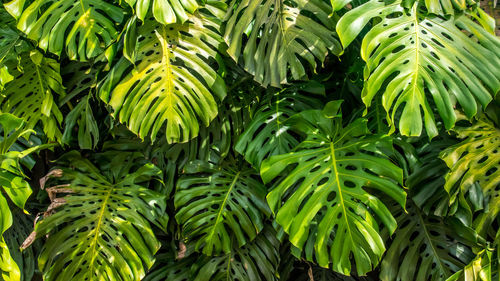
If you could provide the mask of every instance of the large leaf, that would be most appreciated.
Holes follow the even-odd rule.
[[[469,127],[458,127],[454,129],[460,139],[465,139],[461,142],[448,148],[442,152],[440,156],[446,163],[450,170],[446,176],[445,189],[450,193],[451,203],[459,199],[461,194],[470,198],[471,205],[477,209],[483,206],[483,199],[486,207],[485,211],[475,220],[475,225],[479,233],[483,235],[491,228],[493,222],[500,212],[500,130],[494,126],[492,122],[485,117],[479,120]]]
[[[476,114],[478,105],[485,107],[500,88],[500,73],[497,68],[500,63],[500,40],[475,23],[465,15],[461,15],[447,19],[424,13],[421,2],[416,2],[407,11],[400,1],[391,2],[372,0],[346,13],[340,20],[337,26],[337,31],[345,48],[351,43],[372,18],[381,18],[380,22],[373,26],[363,39],[361,56],[367,63],[365,69],[365,83],[361,97],[368,108],[377,94],[382,91],[383,106],[388,113],[387,118],[394,131],[397,117],[401,116],[398,127],[402,135],[417,136],[421,134],[423,126],[430,137],[438,135],[434,112],[435,108],[448,130],[454,126],[456,119],[454,108],[458,103],[469,118]]]
[[[37,41],[40,48],[60,56],[64,47],[69,58],[73,60],[86,60],[95,57],[103,52],[118,36],[117,24],[121,23],[124,17],[124,10],[105,1],[91,0],[58,1],[54,0],[36,0],[29,4],[24,0],[14,0],[4,5],[8,12],[18,20],[17,27],[22,31],[27,34],[29,38]]]
[[[202,256],[198,260],[196,265],[198,268],[195,272],[193,281],[203,281],[207,280],[216,281],[221,281],[225,280],[234,281],[252,281],[257,280],[270,281],[279,280],[279,276],[277,271],[280,259],[279,252],[280,243],[276,238],[276,233],[269,225],[251,242],[239,248],[232,249],[230,253],[221,256],[211,257]]]
[[[183,24],[172,24],[167,27],[148,19],[143,25],[137,28],[137,38],[133,35],[135,28],[135,23],[130,23],[125,47],[131,42],[127,50],[135,50],[129,54],[129,58],[133,58],[135,67],[124,57],[119,60],[102,86],[100,97],[114,109],[114,115],[122,122],[126,123],[129,129],[144,139],[150,132],[152,141],[164,125],[166,129],[166,138],[168,142],[185,142],[197,136],[199,131],[199,121],[206,127],[217,114],[217,104],[212,92],[221,100],[225,97],[226,91],[223,79],[217,74],[214,60],[218,55],[217,49],[221,45],[222,39],[218,32],[220,21],[212,16],[202,15],[198,12]]]
[[[317,67],[318,62],[322,63],[329,52],[339,54],[341,48],[334,29],[335,23],[330,16],[331,8],[324,0],[293,0],[289,1],[261,0],[233,0],[232,5],[228,11],[228,19],[224,37],[229,46],[228,53],[235,61],[240,61],[241,54],[245,69],[254,76],[255,80],[265,86],[270,84],[276,87],[287,83],[287,78],[290,73],[294,80],[307,78],[306,68],[307,64],[314,72]]]
[[[427,280],[432,281],[444,280],[453,273],[463,268],[474,256],[469,248],[462,243],[455,230],[448,225],[446,225],[442,219],[434,216],[425,216],[412,201],[409,200],[406,213],[398,209],[396,216],[398,224],[398,228],[394,235],[392,242],[382,262],[380,277],[382,281],[390,281],[394,280],[409,281]]]
[[[138,18],[144,21],[146,17],[151,5],[152,13],[154,16],[155,20],[163,24],[170,24],[178,22],[183,23],[189,18],[188,13],[193,14],[199,6],[196,0],[129,0],[125,0],[129,5],[135,8]]]
[[[222,252],[229,253],[233,246],[241,246],[254,239],[264,226],[263,217],[269,212],[264,199],[266,192],[266,188],[259,180],[255,179],[256,171],[240,160],[231,157],[218,164],[198,160],[192,162],[184,167],[184,172],[188,174],[178,180],[175,196],[176,220],[182,227],[182,234],[189,243],[195,243],[196,250],[202,249],[203,253],[207,255],[218,254]]]
[[[38,222],[35,228],[36,236],[41,237],[50,234],[38,258],[39,269],[44,273],[44,280],[140,280],[154,261],[154,254],[161,247],[154,234],[150,222],[156,223],[159,214],[165,210],[166,200],[164,196],[147,188],[147,182],[161,176],[161,171],[151,164],[140,165],[141,161],[140,154],[108,152],[108,154],[95,156],[101,166],[102,172],[88,160],[81,157],[78,152],[66,153],[60,161],[65,167],[52,173],[54,177],[60,177],[58,181],[59,185],[50,192],[71,194],[67,196],[55,198],[53,202],[62,205],[56,213]]]
[[[64,91],[59,70],[59,63],[52,59],[44,57],[39,51],[33,51],[30,53],[24,53],[21,60],[22,70],[17,68],[17,63],[9,64],[9,70],[15,79],[7,85],[3,91],[0,91],[0,105],[1,111],[11,113],[25,120],[29,129],[34,128],[37,123],[41,121],[44,131],[48,138],[52,140],[61,138],[61,133],[58,126],[62,119],[62,115],[56,103],[57,97],[64,95]]]
[[[238,140],[235,146],[235,150],[244,155],[246,160],[253,165],[256,169],[260,168],[261,162],[272,155],[283,154],[288,152],[300,143],[300,139],[290,126],[284,124],[286,120],[295,114],[303,110],[317,108],[321,108],[321,102],[315,97],[308,97],[307,94],[301,94],[296,88],[288,91],[271,92],[265,96],[259,104],[257,110],[253,115],[252,120]]]
[[[264,161],[261,167],[261,174],[264,182],[270,182],[282,173],[282,179],[275,182],[274,189],[267,195],[267,200],[278,222],[289,235],[291,243],[305,252],[308,259],[314,259],[309,252],[314,248],[315,253],[314,258],[320,266],[327,267],[331,264],[335,271],[349,276],[351,269],[351,257],[353,257],[357,273],[363,275],[372,270],[379,262],[385,250],[385,246],[379,231],[379,222],[383,223],[392,233],[396,227],[396,221],[374,191],[389,195],[404,206],[406,198],[406,194],[400,185],[402,181],[402,170],[393,164],[388,158],[393,148],[390,137],[370,134],[366,126],[366,120],[359,119],[344,127],[338,113],[340,102],[330,102],[323,111],[316,110],[304,111],[293,120],[296,126],[309,136],[291,152],[287,154],[274,156]],[[307,243],[311,247],[303,247]]]

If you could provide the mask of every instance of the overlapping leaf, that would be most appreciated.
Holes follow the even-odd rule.
[[[17,258],[13,259],[7,243],[4,239],[4,233],[13,225],[13,217],[8,203],[7,198],[15,205],[25,212],[25,204],[32,192],[30,185],[25,179],[24,173],[21,167],[20,160],[31,152],[37,149],[36,147],[22,151],[10,151],[19,138],[29,135],[32,131],[25,128],[26,124],[23,120],[7,113],[0,113],[0,120],[1,132],[2,134],[0,144],[0,220],[0,275],[3,280],[11,280],[16,281],[26,274],[22,274],[19,267],[16,263]],[[7,241],[10,245],[12,241]]]
[[[64,168],[54,174],[62,184],[52,190],[54,192],[69,193],[70,195],[57,198],[60,206],[56,213],[37,223],[35,230],[37,237],[42,237],[50,233],[49,238],[38,258],[39,269],[44,273],[44,280],[140,280],[154,261],[154,255],[160,246],[150,226],[158,220],[158,213],[165,211],[165,196],[146,188],[150,179],[158,179],[162,172],[151,164],[140,165],[140,154],[108,152],[104,155],[95,154],[96,160],[100,160],[101,171],[88,160],[83,158],[76,152],[71,152],[64,155],[60,162],[76,169]]]
[[[143,138],[150,134],[153,141],[163,125],[166,129],[166,138],[168,142],[186,142],[198,135],[200,122],[206,127],[217,114],[217,105],[214,93],[220,101],[226,94],[224,81],[217,73],[217,64],[215,60],[218,55],[217,49],[223,40],[218,32],[220,21],[214,17],[206,14],[202,15],[198,12],[185,23],[165,26],[148,19],[143,25],[137,28],[138,36],[134,36],[135,25],[131,21],[127,33],[125,47],[129,51],[127,56],[135,62],[135,68],[126,58],[121,58],[111,71],[101,90],[100,97],[114,109],[114,114],[121,122],[126,123],[129,129]]]
[[[241,246],[254,239],[264,226],[263,219],[264,215],[268,213],[268,209],[264,200],[266,188],[260,181],[254,178],[256,174],[255,170],[244,163],[238,163],[242,160],[230,158],[216,164],[203,161],[194,161],[184,167],[186,175],[179,179],[177,185],[177,190],[175,194],[176,220],[182,227],[182,233],[188,243],[195,243],[195,248],[208,255],[224,253],[230,253],[233,246]]]
[[[235,146],[235,150],[244,155],[246,160],[258,169],[264,159],[274,155],[287,153],[299,143],[300,139],[290,126],[284,123],[287,119],[301,111],[316,108],[320,108],[321,102],[315,97],[310,97],[298,91],[292,91],[272,92],[265,96],[253,116],[252,120],[238,140]]]
[[[380,235],[378,222],[383,223],[392,233],[396,227],[396,221],[380,199],[376,197],[376,191],[394,198],[403,207],[407,196],[402,187],[402,171],[387,158],[392,152],[392,141],[388,136],[370,135],[365,120],[359,119],[344,127],[338,113],[340,102],[330,102],[323,111],[315,110],[304,111],[293,120],[296,126],[308,135],[307,139],[298,145],[291,153],[273,156],[262,163],[261,174],[264,181],[269,183],[283,173],[281,180],[276,181],[273,190],[267,195],[267,200],[278,222],[288,234],[292,244],[308,253],[314,248],[314,256],[307,254],[309,260],[314,259],[322,267],[332,266],[335,271],[348,275],[351,271],[351,256],[356,267],[358,274],[362,275],[372,270],[379,262],[385,250],[384,243]],[[306,241],[309,248],[305,248]]]
[[[280,259],[279,252],[280,243],[276,238],[276,234],[272,227],[266,227],[253,241],[239,248],[232,249],[230,253],[221,256],[211,257],[201,256],[197,262],[198,269],[194,273],[193,281],[203,281],[207,280],[220,281],[226,280],[235,281],[250,281],[257,280],[270,281],[279,280],[279,276],[277,270]]]
[[[469,118],[477,113],[478,106],[486,107],[500,88],[500,73],[497,68],[500,63],[500,40],[464,15],[460,15],[447,19],[432,15],[425,15],[419,2],[415,2],[411,8],[406,10],[400,1],[390,2],[374,0],[366,3],[344,14],[336,27],[344,46],[348,46],[372,18],[382,18],[364,37],[362,45],[361,56],[367,63],[365,70],[365,83],[361,97],[368,108],[377,94],[381,92],[383,105],[388,114],[387,118],[394,131],[397,117],[401,116],[398,126],[402,135],[415,136],[420,135],[424,126],[428,136],[433,137],[438,134],[434,113],[434,109],[440,115],[447,129],[453,128],[456,120],[454,108],[459,105]],[[343,2],[339,0],[337,5],[342,6]]]
[[[54,0],[36,0],[30,3],[25,0],[14,0],[4,5],[8,12],[18,20],[17,27],[32,39],[38,42],[38,46],[44,50],[60,56],[64,48],[70,59],[84,61],[93,58],[102,53],[115,41],[118,35],[117,25],[123,21],[124,11],[119,7],[105,1],[91,0],[58,1]]]
[[[90,149],[95,148],[99,139],[99,131],[97,123],[95,119],[91,105],[91,101],[95,92],[97,76],[97,66],[91,67],[89,64],[70,64],[62,69],[62,74],[68,94],[59,103],[61,106],[66,103],[78,102],[65,117],[64,124],[64,132],[61,141],[65,144],[69,144],[72,138],[72,133],[77,125],[77,138],[80,149]]]
[[[471,204],[476,205],[474,209],[482,208],[483,202],[486,207],[484,211],[475,221],[475,225],[479,233],[484,236],[491,227],[493,222],[500,212],[500,130],[487,118],[483,117],[470,127],[460,127],[454,129],[460,139],[464,139],[463,141],[443,151],[440,156],[446,163],[450,170],[446,176],[445,189],[450,193],[451,203],[459,199],[460,195],[471,194],[473,200],[470,200]]]
[[[461,243],[461,239],[457,236],[457,232],[440,218],[433,216],[426,217],[416,206],[413,202],[409,201],[406,213],[397,207],[398,210],[395,215],[398,223],[398,228],[395,233],[390,246],[382,262],[380,276],[381,280],[388,281],[399,280],[403,281],[422,280],[436,281],[440,280],[444,280],[453,273],[463,268],[474,256],[471,251],[465,244]]]
[[[33,51],[30,53],[24,53],[21,60],[22,72],[17,67],[17,62],[9,65],[9,72],[16,78],[8,84],[3,91],[0,91],[0,105],[1,111],[11,113],[25,120],[29,129],[34,128],[37,123],[41,121],[44,131],[48,138],[52,140],[61,138],[61,133],[58,126],[62,120],[62,115],[56,103],[58,97],[65,95],[59,70],[59,63],[52,59],[44,57],[39,51]]]
[[[145,20],[147,16],[151,5],[152,13],[154,16],[155,20],[163,24],[183,23],[189,18],[188,13],[193,14],[199,6],[196,0],[126,0],[127,3],[134,8],[136,13],[137,17],[143,21]]]
[[[260,0],[233,0],[232,5],[228,11],[228,19],[224,37],[229,46],[228,53],[236,62],[241,60],[246,70],[253,75],[255,80],[265,86],[270,85],[277,87],[288,82],[289,73],[294,80],[307,78],[306,66],[315,71],[319,62],[322,63],[329,52],[339,54],[341,49],[334,30],[335,23],[330,16],[331,8],[324,0],[294,0],[290,1]]]

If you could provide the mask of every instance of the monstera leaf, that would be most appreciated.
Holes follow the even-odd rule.
[[[33,228],[33,218],[23,213],[21,209],[12,210],[15,222],[3,235],[9,251],[11,253],[12,257],[19,268],[21,274],[19,280],[24,281],[32,281],[36,266],[36,255],[40,245],[38,243],[32,247],[21,252],[20,247]],[[6,278],[2,280],[15,280]]]
[[[237,281],[248,281],[259,280],[268,281],[279,280],[277,269],[280,261],[279,250],[280,243],[276,238],[276,232],[270,227],[266,227],[253,241],[239,248],[232,249],[231,252],[225,255],[214,257],[201,256],[196,263],[199,269],[195,271],[193,281],[202,281],[206,280],[221,281],[226,280]]]
[[[445,188],[450,194],[451,203],[459,199],[461,194],[465,195],[467,193],[472,205],[479,205],[484,198],[486,207],[485,212],[479,215],[474,223],[479,233],[483,236],[490,229],[493,222],[498,215],[500,207],[500,131],[488,118],[484,117],[469,127],[458,127],[453,130],[457,133],[457,137],[464,140],[458,144],[450,147],[443,151],[440,156],[446,163],[450,170],[446,176]]]
[[[62,115],[55,101],[58,96],[64,96],[64,91],[62,81],[59,71],[59,65],[55,60],[44,57],[39,51],[33,51],[30,53],[23,53],[21,61],[22,71],[17,68],[17,63],[9,64],[9,70],[15,79],[7,85],[3,91],[0,91],[0,105],[1,111],[11,113],[26,120],[26,124],[29,129],[34,128],[37,123],[41,121],[45,133],[49,139],[60,139],[62,135],[58,127],[59,124],[62,120]]]
[[[20,137],[25,137],[34,131],[26,129],[26,123],[21,119],[7,113],[0,113],[0,120],[1,131],[0,152],[0,228],[0,277],[4,280],[12,280],[16,281],[27,274],[21,266],[22,274],[16,262],[20,262],[19,256],[14,252],[14,260],[11,254],[11,249],[18,252],[18,247],[13,249],[12,244],[12,239],[4,240],[4,235],[12,236],[12,231],[9,230],[13,223],[13,217],[6,197],[15,205],[26,213],[25,204],[32,192],[29,183],[25,180],[25,176],[21,164],[21,160],[31,153],[37,150],[52,145],[47,145],[37,146],[23,150],[17,151],[11,148],[16,147],[15,143]],[[16,220],[16,227],[21,227],[21,222]],[[7,230],[11,233],[6,233]]]
[[[189,17],[187,13],[193,14],[199,6],[196,0],[126,0],[126,1],[131,7],[135,7],[137,17],[143,21],[144,21],[147,15],[151,5],[152,5],[152,13],[154,16],[155,20],[163,24],[184,23]]]
[[[278,92],[278,93],[271,92],[261,101],[257,110],[254,114],[251,122],[241,136],[235,146],[236,151],[245,156],[245,159],[257,169],[260,168],[261,162],[272,155],[283,154],[288,152],[298,144],[300,140],[297,135],[290,126],[284,124],[287,119],[301,111],[316,108],[321,108],[321,103],[317,98],[308,96],[292,89],[291,91]]]
[[[327,267],[331,264],[335,271],[347,275],[351,273],[351,263],[350,256],[354,258],[357,274],[363,275],[372,270],[379,262],[385,250],[384,243],[379,233],[379,222],[384,224],[391,233],[396,229],[396,221],[381,200],[375,196],[375,190],[394,198],[401,206],[405,206],[406,194],[400,185],[402,181],[402,170],[393,164],[388,157],[393,149],[390,136],[370,135],[364,119],[358,119],[343,128],[339,112],[340,101],[329,102],[323,111],[315,110],[304,111],[291,120],[297,128],[307,134],[307,138],[291,152],[287,154],[273,156],[263,162],[260,172],[265,183],[270,182],[281,174],[282,178],[276,181],[273,190],[267,195],[267,201],[278,222],[289,235],[290,242],[296,247],[305,251],[309,260],[314,259],[309,252],[314,247],[316,262],[323,267]],[[303,247],[307,243],[309,247]]]
[[[9,72],[8,65],[7,67],[6,63],[13,60],[17,62],[18,55],[24,51],[28,50],[30,46],[27,42],[23,40],[15,26],[15,19],[8,14],[4,8],[0,5],[0,75],[0,91],[2,91],[7,83],[13,80],[14,78]]]
[[[118,36],[116,25],[120,24],[124,17],[124,10],[105,1],[93,0],[58,1],[52,0],[36,0],[27,6],[26,0],[14,0],[4,5],[8,12],[18,20],[17,27],[32,39],[38,42],[38,46],[44,50],[60,56],[64,47],[66,49],[66,53],[70,59],[84,61],[95,57],[103,52]]]
[[[401,133],[408,136],[419,136],[424,125],[428,136],[433,137],[438,134],[433,107],[440,116],[446,129],[452,128],[456,120],[454,109],[457,102],[469,118],[475,115],[479,105],[485,107],[500,88],[500,73],[497,68],[500,63],[500,39],[489,33],[465,15],[460,15],[447,19],[438,16],[425,14],[421,2],[415,2],[409,9],[405,9],[401,1],[388,2],[380,0],[372,0],[347,12],[340,20],[337,26],[337,31],[345,48],[351,43],[372,18],[381,18],[380,22],[373,26],[364,37],[361,50],[361,56],[367,63],[364,71],[365,83],[362,94],[363,101],[368,108],[378,93],[382,91],[382,99],[392,131],[396,126],[396,119],[401,116],[398,126]],[[343,6],[344,0],[335,0],[335,7]]]
[[[447,140],[434,140],[430,144],[422,145],[418,150],[419,163],[411,173],[407,179],[406,183],[410,191],[411,197],[413,201],[425,215],[446,216],[449,212],[454,213],[450,208],[449,196],[444,187],[445,183],[444,176],[449,169],[446,165],[439,157],[439,153],[443,150],[455,144],[457,141]]]
[[[410,199],[407,208],[407,214],[398,208],[396,216],[398,224],[398,228],[394,235],[390,246],[382,262],[380,277],[383,281],[402,280],[408,281],[417,280],[444,280],[453,273],[463,268],[474,256],[471,251],[466,245],[462,243],[460,237],[457,237],[457,232],[450,226],[445,224],[442,219],[434,216],[425,216]]]
[[[260,0],[233,0],[232,5],[228,10],[226,31],[224,36],[229,48],[227,52],[235,61],[240,61],[240,55],[243,54],[243,64],[245,69],[255,77],[253,78],[264,86],[271,85],[277,87],[287,83],[287,78],[290,72],[294,80],[307,78],[306,67],[307,63],[314,72],[319,60],[321,64],[329,52],[339,54],[341,48],[334,31],[335,23],[330,16],[331,8],[324,0],[294,0],[290,1]],[[243,47],[244,36],[248,39]]]
[[[218,32],[220,20],[208,15],[201,15],[199,11],[183,24],[172,24],[167,27],[148,19],[141,27],[137,27],[138,37],[133,36],[135,25],[130,23],[126,37],[125,49],[130,50],[128,57],[134,59],[135,67],[125,58],[120,59],[102,86],[100,97],[114,109],[114,115],[122,122],[126,123],[129,129],[143,138],[151,132],[151,139],[155,140],[156,136],[161,128],[166,124],[166,138],[168,142],[185,142],[197,136],[199,131],[199,121],[206,127],[217,114],[217,103],[213,93],[221,100],[225,97],[226,91],[223,79],[217,74],[213,60],[217,58],[217,49],[223,40]]]
[[[73,131],[77,126],[77,138],[80,149],[90,149],[95,148],[99,139],[99,129],[92,110],[91,101],[95,92],[97,76],[97,66],[91,67],[91,65],[86,63],[80,64],[70,64],[62,69],[62,76],[65,82],[64,84],[67,90],[67,96],[60,100],[60,105],[69,104],[73,101],[77,102],[76,106],[65,116],[64,125],[64,132],[62,136],[62,143],[69,144],[72,138]]]
[[[159,214],[165,210],[166,197],[147,188],[148,181],[161,177],[161,171],[151,164],[140,165],[140,154],[108,152],[108,154],[95,156],[101,166],[102,172],[88,160],[81,157],[77,151],[66,153],[59,161],[67,167],[52,171],[52,177],[59,177],[58,185],[47,189],[52,195],[53,204],[61,205],[54,214],[38,222],[35,228],[36,237],[41,237],[50,234],[38,258],[38,265],[44,276],[44,280],[140,280],[154,261],[154,255],[160,246],[149,223],[156,223]],[[64,197],[55,197],[59,193],[70,193]]]
[[[492,254],[488,249],[483,249],[478,253],[474,259],[461,270],[457,272],[447,279],[445,281],[457,281],[461,280],[474,281],[488,281],[495,280],[492,277]]]
[[[202,249],[203,253],[207,255],[218,254],[222,252],[228,253],[232,250],[233,238],[237,246],[241,246],[254,239],[264,226],[263,216],[269,212],[264,199],[266,192],[266,188],[260,181],[255,179],[256,171],[239,159],[227,158],[218,164],[202,161],[193,161],[184,167],[185,175],[178,180],[175,196],[176,220],[182,227],[182,233],[188,243],[195,243],[195,250]]]

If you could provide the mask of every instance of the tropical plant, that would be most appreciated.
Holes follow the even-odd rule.
[[[498,280],[500,273],[500,39],[495,34],[495,21],[475,0],[307,0],[9,0],[0,6],[0,280],[93,281],[191,281],[354,280],[413,281]]]

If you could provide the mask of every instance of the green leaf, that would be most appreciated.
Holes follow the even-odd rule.
[[[500,212],[500,132],[488,118],[483,117],[475,122],[471,127],[458,127],[454,129],[459,139],[464,139],[463,141],[444,150],[440,155],[441,159],[445,161],[450,170],[446,175],[446,179],[445,188],[451,196],[450,201],[453,202],[462,195],[470,198],[471,205],[477,205],[482,204],[483,198],[486,198],[485,204],[486,208],[484,212],[475,220],[474,224],[480,235],[485,235]],[[476,182],[480,188],[477,190]]]
[[[38,122],[41,122],[45,133],[50,140],[60,139],[62,135],[58,126],[62,119],[62,114],[54,100],[65,94],[59,70],[59,63],[52,59],[43,57],[43,55],[37,51],[32,51],[31,54],[25,53],[21,57],[22,72],[17,68],[17,64],[9,64],[9,71],[15,78],[0,93],[0,107],[2,112],[6,112],[22,118],[26,121],[26,128],[33,129]]]
[[[22,213],[21,209],[13,210],[13,214],[16,219],[16,221],[4,234],[5,241],[12,256],[12,257],[18,266],[21,274],[20,279],[22,281],[32,281],[35,272],[36,264],[36,255],[41,245],[38,243],[32,247],[21,252],[20,247],[33,228],[33,219],[35,218]]]
[[[320,108],[321,102],[314,97],[309,97],[297,91],[291,90],[289,91],[271,92],[264,97],[253,116],[252,120],[238,140],[235,146],[236,151],[245,156],[245,159],[258,170],[263,160],[274,155],[287,153],[299,143],[300,139],[290,126],[285,124],[287,119],[301,111],[316,108]]]
[[[107,47],[116,40],[118,33],[115,26],[121,23],[124,17],[124,10],[105,1],[93,0],[76,0],[70,1],[42,0],[36,0],[27,6],[26,0],[14,0],[5,4],[6,10],[18,20],[17,28],[27,34],[30,39],[37,41],[40,48],[60,56],[64,47],[70,59],[84,61],[95,57],[104,52]]]
[[[444,187],[445,183],[444,176],[449,169],[446,165],[439,157],[439,152],[457,143],[455,141],[447,140],[434,140],[429,144],[423,145],[418,148],[419,164],[416,166],[407,179],[406,183],[410,191],[412,200],[425,215],[446,216],[451,209],[456,207],[450,208],[449,196]]]
[[[276,232],[270,227],[266,227],[253,241],[239,248],[232,249],[230,253],[221,256],[211,257],[201,256],[196,264],[199,268],[194,275],[193,281],[203,281],[207,280],[216,281],[231,280],[248,281],[259,280],[268,281],[279,280],[277,269],[280,261],[279,250],[280,244],[276,237]]]
[[[307,64],[314,73],[317,67],[317,61],[323,63],[328,53],[340,54],[341,47],[336,37],[335,28],[335,23],[330,16],[331,7],[322,0],[294,0],[290,1],[258,0],[233,0],[228,12],[226,29],[224,37],[229,47],[228,53],[237,63],[241,60],[246,71],[253,75],[255,80],[264,86],[271,85],[279,88],[281,84],[286,84],[290,73],[293,80],[307,79],[306,68]]]
[[[9,280],[16,281],[20,280],[20,271],[18,266],[13,259],[5,242],[3,235],[6,230],[12,225],[13,220],[12,215],[6,200],[2,194],[0,194],[0,228],[1,232],[0,243],[0,277],[4,280]]]
[[[156,21],[166,25],[176,23],[183,23],[188,20],[189,16],[188,13],[192,14],[196,11],[199,6],[196,0],[168,0],[164,1],[158,0],[125,0],[130,6],[134,8],[138,18],[144,21],[148,14],[151,4],[152,6],[152,13]]]
[[[210,15],[203,15],[198,12],[189,19],[185,24],[175,24],[164,26],[149,19],[141,26],[137,28],[138,37],[135,49],[138,54],[129,56],[135,58],[135,67],[125,58],[121,58],[111,71],[101,88],[100,97],[114,109],[114,114],[121,122],[126,123],[130,130],[143,138],[150,134],[153,141],[162,127],[166,126],[166,138],[168,142],[186,142],[198,135],[200,122],[206,127],[217,114],[217,105],[214,93],[221,101],[226,95],[225,82],[216,72],[215,65],[208,62],[215,59],[220,66],[218,59],[218,49],[222,43],[222,39],[218,32],[220,21]]]
[[[232,157],[218,164],[202,161],[193,161],[184,167],[185,175],[180,178],[177,183],[177,190],[175,194],[176,220],[182,227],[182,234],[188,243],[195,243],[195,249],[200,250],[207,255],[216,255],[222,253],[229,253],[233,246],[233,240],[237,246],[242,246],[254,239],[264,226],[263,218],[269,211],[264,199],[266,192],[266,188],[259,180],[255,179],[256,171],[247,165],[241,164],[239,159],[234,159]]]
[[[58,188],[53,192],[71,193],[67,196],[56,198],[59,205],[63,203],[56,213],[37,223],[35,230],[37,237],[42,237],[50,233],[43,249],[38,258],[39,269],[44,273],[44,280],[140,280],[154,261],[154,255],[160,246],[150,225],[158,220],[158,215],[165,211],[166,197],[147,188],[148,181],[161,177],[161,171],[151,164],[141,165],[140,154],[109,152],[95,155],[96,162],[101,163],[101,168],[96,167],[88,160],[81,157],[78,152],[73,151],[66,154],[59,161],[65,165],[59,173]]]
[[[265,183],[270,182],[279,175],[284,175],[274,183],[273,190],[267,195],[267,200],[278,222],[289,235],[290,242],[299,249],[305,251],[307,260],[316,261],[321,267],[327,267],[332,263],[333,270],[346,275],[351,273],[351,263],[350,256],[354,258],[357,274],[363,275],[372,270],[379,262],[385,250],[384,243],[379,233],[379,222],[383,223],[392,234],[396,227],[396,222],[387,208],[377,196],[376,191],[394,198],[401,206],[405,206],[406,194],[402,188],[402,170],[393,164],[388,157],[393,149],[390,136],[370,135],[366,126],[366,120],[358,119],[343,128],[341,117],[328,118],[324,116],[338,116],[340,101],[325,106],[330,112],[315,110],[304,111],[295,117],[294,124],[307,135],[307,139],[301,143],[291,153],[273,156],[264,161],[261,167],[261,174]],[[311,253],[314,246],[314,259]]]
[[[98,66],[93,66],[86,64],[70,64],[62,69],[62,75],[65,79],[65,85],[68,90],[68,95],[59,101],[60,107],[66,103],[71,104],[71,100],[78,103],[64,118],[64,131],[61,142],[65,144],[69,144],[72,138],[73,131],[77,125],[77,138],[80,149],[90,149],[95,148],[99,139],[99,129],[93,113],[91,101],[95,92],[97,76]]]
[[[451,227],[445,224],[442,219],[434,216],[425,216],[416,206],[413,202],[409,200],[406,213],[401,210],[396,206],[397,211],[395,215],[398,223],[398,227],[392,239],[392,242],[382,262],[381,267],[380,279],[384,281],[401,280],[407,281],[416,280],[444,280],[453,273],[461,269],[473,258],[473,254],[467,246],[462,243],[455,230]]]
[[[361,56],[367,62],[364,73],[365,79],[362,98],[368,108],[373,100],[381,91],[383,105],[388,114],[387,119],[394,132],[397,117],[401,116],[398,127],[402,135],[419,136],[424,125],[428,136],[433,137],[438,134],[434,110],[439,114],[444,123],[446,129],[452,128],[456,120],[454,109],[458,103],[469,118],[477,114],[478,105],[486,106],[500,89],[500,74],[497,70],[500,63],[500,39],[484,30],[465,15],[458,15],[449,19],[425,14],[418,1],[408,10],[402,7],[401,0],[390,3],[380,0],[372,0],[347,12],[340,20],[336,28],[344,47],[348,46],[372,18],[380,17],[381,21],[373,26],[363,39]]]
[[[488,249],[483,249],[478,253],[474,259],[461,270],[457,272],[445,281],[456,281],[460,280],[475,281],[492,281],[492,254]]]

